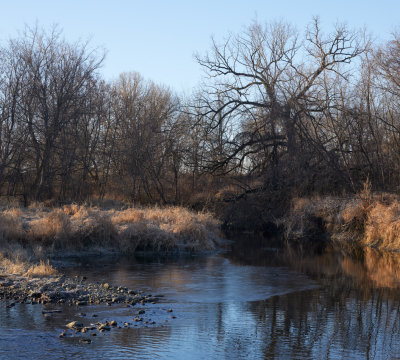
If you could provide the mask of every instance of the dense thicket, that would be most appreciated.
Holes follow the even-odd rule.
[[[337,26],[327,35],[321,29],[317,18],[303,33],[284,23],[261,24],[254,22],[242,34],[232,35],[220,44],[213,40],[210,53],[196,58],[208,75],[192,97],[182,99],[169,89],[145,80],[137,73],[125,73],[113,82],[106,82],[99,76],[103,55],[89,49],[87,44],[66,42],[56,30],[49,33],[32,28],[0,49],[0,191],[2,196],[17,197],[27,203],[32,200],[80,201],[89,198],[115,198],[141,203],[181,203],[206,205],[216,199],[234,203],[247,214],[252,198],[257,215],[281,208],[294,196],[357,191],[367,176],[376,189],[396,192],[400,179],[400,34],[394,34],[389,42],[379,46],[371,43],[363,33],[349,30],[346,26]]]

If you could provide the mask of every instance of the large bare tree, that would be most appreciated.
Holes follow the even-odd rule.
[[[286,156],[292,167],[299,159],[299,134],[307,129],[302,120],[316,112],[322,112],[321,105],[320,97],[324,87],[324,80],[327,73],[338,74],[342,77],[346,76],[345,66],[364,52],[368,44],[361,33],[351,31],[344,25],[337,25],[331,34],[324,34],[316,17],[302,36],[291,26],[283,22],[262,25],[255,21],[243,34],[229,36],[221,45],[213,40],[211,52],[203,57],[197,56],[198,62],[205,70],[208,77],[199,107],[210,129],[216,129],[225,121],[229,121],[236,130],[233,135],[226,137],[224,147],[229,149],[229,153],[224,158],[212,163],[211,169],[226,168],[226,164],[231,164],[227,171],[250,166],[252,162],[248,160],[262,154],[271,162],[276,164],[281,156]]]

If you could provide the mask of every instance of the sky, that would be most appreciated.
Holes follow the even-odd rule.
[[[101,72],[106,80],[116,79],[121,72],[137,71],[145,78],[169,87],[178,92],[188,93],[200,81],[202,72],[194,57],[195,53],[204,54],[210,48],[212,36],[221,41],[230,33],[239,33],[256,18],[260,23],[283,20],[292,23],[299,31],[303,31],[313,16],[319,16],[324,30],[329,31],[336,22],[345,22],[352,28],[366,27],[378,42],[389,39],[390,33],[400,28],[400,0],[276,0],[194,0],[115,0],[111,1],[95,0],[2,0],[0,4],[1,13],[0,32],[0,44],[4,45],[9,38],[16,37],[25,25],[32,26],[36,24],[46,29],[57,23],[63,31],[64,37],[70,42],[90,40],[91,47],[107,50],[107,54]]]

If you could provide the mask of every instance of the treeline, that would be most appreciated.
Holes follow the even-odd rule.
[[[81,201],[90,198],[112,198],[140,203],[204,204],[215,199],[235,202],[255,196],[263,209],[271,209],[295,196],[357,192],[368,177],[375,189],[396,192],[400,181],[400,34],[394,34],[386,44],[376,45],[363,32],[353,31],[345,26],[337,26],[329,33],[323,32],[317,18],[304,31],[299,33],[290,25],[283,23],[261,24],[254,22],[245,31],[222,42],[213,41],[209,54],[197,56],[197,61],[206,73],[203,83],[187,98],[180,97],[170,89],[145,80],[137,73],[122,74],[116,81],[108,82],[102,79],[100,71],[104,56],[84,43],[68,43],[56,29],[50,33],[36,29],[29,29],[0,49],[0,192],[2,196],[22,198],[25,204],[35,200]]]

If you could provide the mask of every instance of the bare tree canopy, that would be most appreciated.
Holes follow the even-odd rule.
[[[224,167],[227,163],[234,164],[229,170],[244,166],[249,155],[268,149],[276,162],[278,149],[285,149],[291,159],[295,157],[299,148],[295,132],[301,125],[301,118],[309,112],[321,111],[319,99],[324,87],[325,76],[334,75],[347,76],[343,67],[366,51],[368,44],[360,33],[349,31],[345,25],[338,25],[331,34],[326,35],[321,31],[318,18],[314,20],[302,37],[291,25],[282,22],[263,25],[256,22],[249,26],[243,34],[231,35],[222,45],[213,40],[211,52],[203,57],[197,56],[198,63],[205,69],[209,79],[201,96],[199,110],[207,120],[209,128],[215,129],[224,121],[233,122],[237,130],[234,136],[226,139],[230,151],[223,161],[212,164],[215,168]]]
[[[230,34],[222,43],[213,39],[209,53],[196,57],[205,74],[201,85],[192,96],[180,97],[169,88],[144,79],[137,72],[125,73],[113,81],[106,81],[99,76],[104,54],[91,48],[89,43],[68,43],[57,28],[49,32],[29,27],[17,38],[0,48],[0,196],[17,197],[25,202],[50,199],[65,201],[110,198],[139,203],[184,204],[200,209],[207,207],[224,212],[224,203],[232,203],[247,213],[274,214],[276,209],[284,210],[292,197],[313,194],[330,194],[357,191],[367,176],[377,190],[397,191],[400,180],[400,43],[398,32],[385,44],[374,45],[363,32],[338,24],[329,32],[322,31],[319,19],[315,17],[303,32],[284,22],[261,24],[255,21],[239,34]]]

